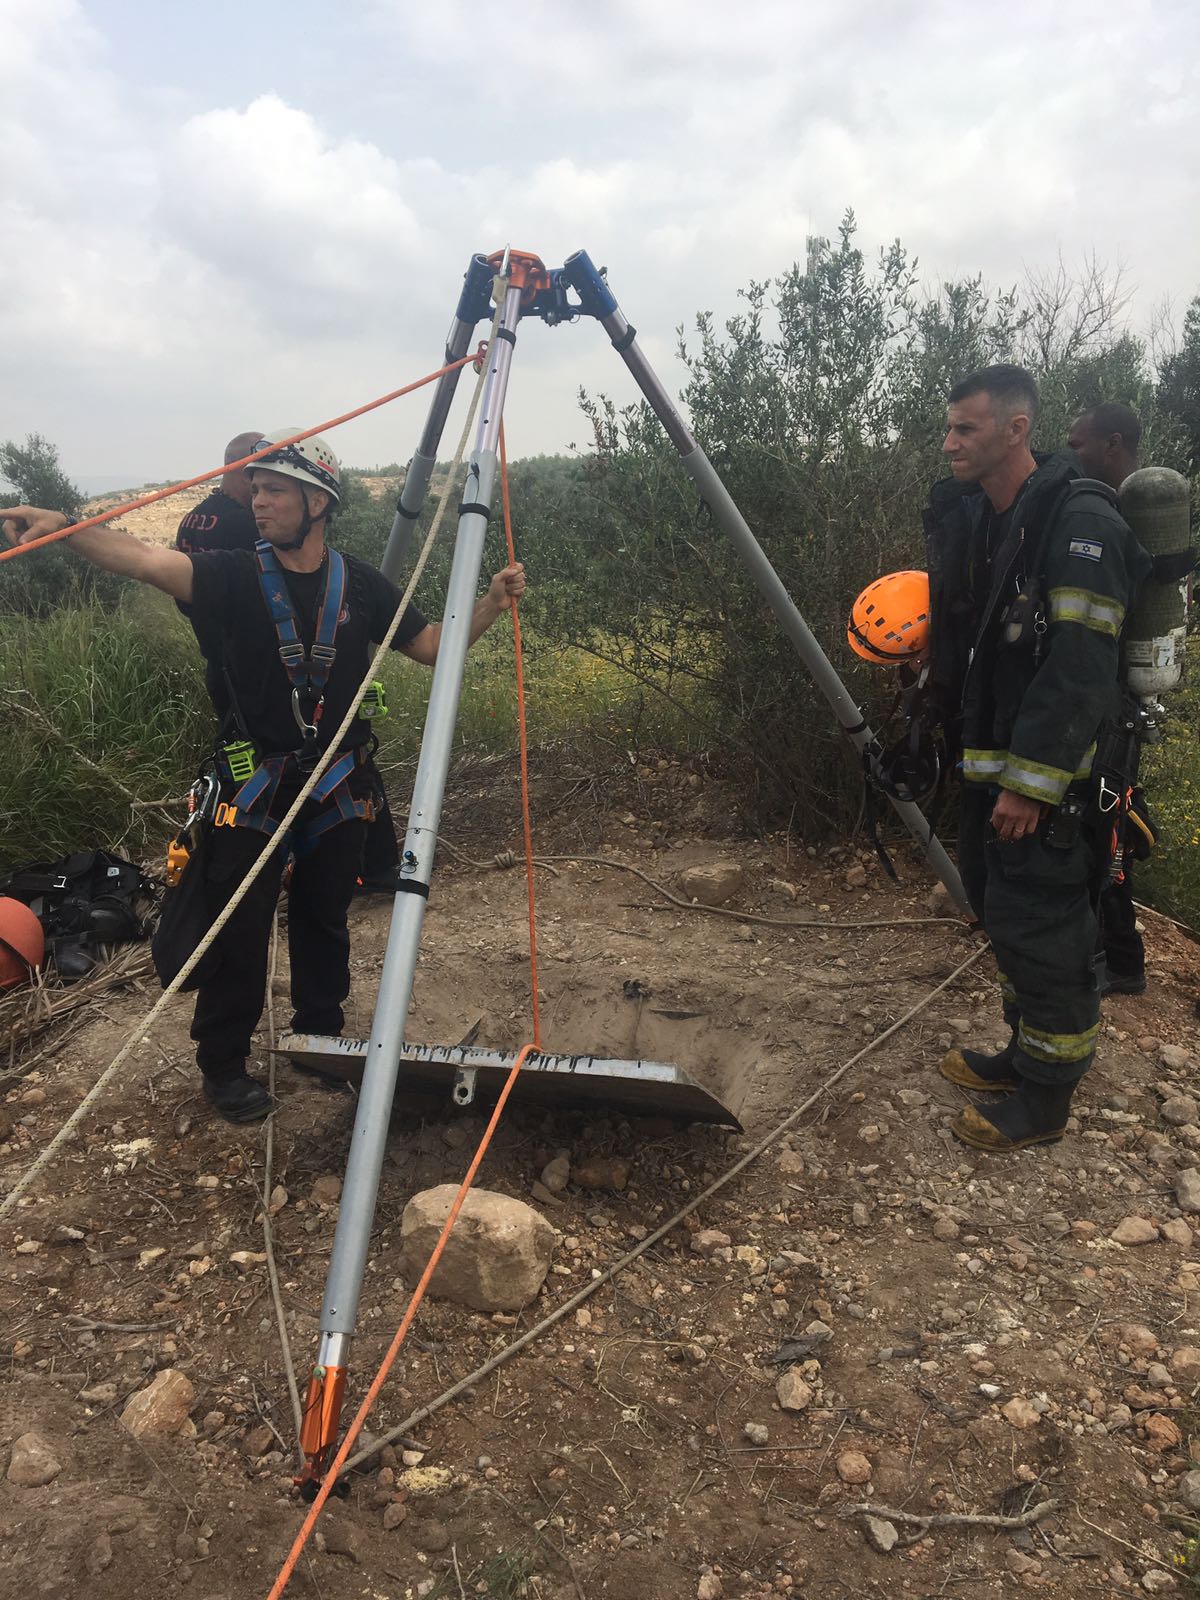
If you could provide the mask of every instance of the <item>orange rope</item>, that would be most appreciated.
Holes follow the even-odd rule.
[[[521,795],[529,903],[530,952],[532,988],[533,1041],[522,1048],[507,1077],[469,1167],[459,1187],[442,1230],[386,1354],[328,1470],[268,1596],[268,1600],[280,1600],[353,1445],[369,1415],[411,1327],[478,1170],[487,1151],[515,1082],[528,1057],[540,1049],[541,1039],[538,988],[533,856],[529,798],[523,659],[516,601],[511,607],[513,617],[521,771]],[[505,530],[510,564],[515,561],[503,427],[500,439],[501,480]]]
[[[514,598],[511,606],[514,635],[515,671],[517,695],[521,797],[527,884],[531,978],[531,1003],[533,1046],[540,1051],[541,1035],[536,924],[536,899],[528,772],[528,750],[522,641],[517,602]],[[504,529],[509,565],[515,564],[516,556],[513,535],[504,425],[500,424],[500,462]]]
[[[276,441],[254,453],[168,487],[32,540],[0,551],[0,563],[32,550],[104,523],[246,466],[277,450],[327,431],[412,392],[477,359],[477,351],[372,401],[283,440]]]

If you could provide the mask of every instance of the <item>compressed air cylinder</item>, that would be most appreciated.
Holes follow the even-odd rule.
[[[1130,692],[1140,697],[1156,697],[1175,688],[1181,679],[1185,650],[1188,577],[1152,574],[1146,581],[1126,622],[1124,637],[1125,678]],[[1158,559],[1177,557],[1177,568],[1184,565],[1190,546],[1189,483],[1180,473],[1160,466],[1137,469],[1123,482],[1120,492],[1120,512],[1145,550],[1170,572],[1170,563]]]

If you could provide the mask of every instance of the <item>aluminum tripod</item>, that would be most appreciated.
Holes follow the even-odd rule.
[[[587,315],[600,322],[658,418],[718,524],[731,540],[846,734],[862,753],[877,749],[874,733],[813,635],[720,479],[637,345],[636,333],[585,251],[576,252],[560,269],[547,270],[536,255],[508,251],[489,258],[473,256],[447,341],[448,360],[465,355],[476,323],[489,313],[493,279],[506,287],[497,336],[492,343],[475,448],[470,456],[447,599],[392,915],[321,1315],[318,1353],[308,1392],[301,1442],[305,1459],[301,1491],[313,1495],[335,1452],[350,1352],[407,1019],[469,639],[469,629],[497,476],[499,433],[519,319],[533,315],[551,325]],[[401,496],[383,563],[385,574],[396,577],[426,492],[458,377],[457,371],[441,378]],[[959,876],[917,805],[889,797],[932,867],[964,912],[969,911]]]

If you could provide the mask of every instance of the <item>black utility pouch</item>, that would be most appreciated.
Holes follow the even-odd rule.
[[[1061,850],[1072,850],[1081,839],[1087,802],[1083,796],[1068,794],[1058,806],[1052,810],[1045,826],[1044,841],[1049,848]]]

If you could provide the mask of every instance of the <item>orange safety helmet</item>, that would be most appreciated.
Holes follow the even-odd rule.
[[[925,572],[906,570],[886,575],[869,584],[858,596],[852,607],[847,633],[849,645],[862,659],[875,664],[902,664],[918,656],[928,647],[930,635],[930,593],[928,576]]]
[[[40,921],[24,903],[11,897],[0,897],[0,992],[28,981],[30,970],[42,966],[45,950],[44,934]]]

